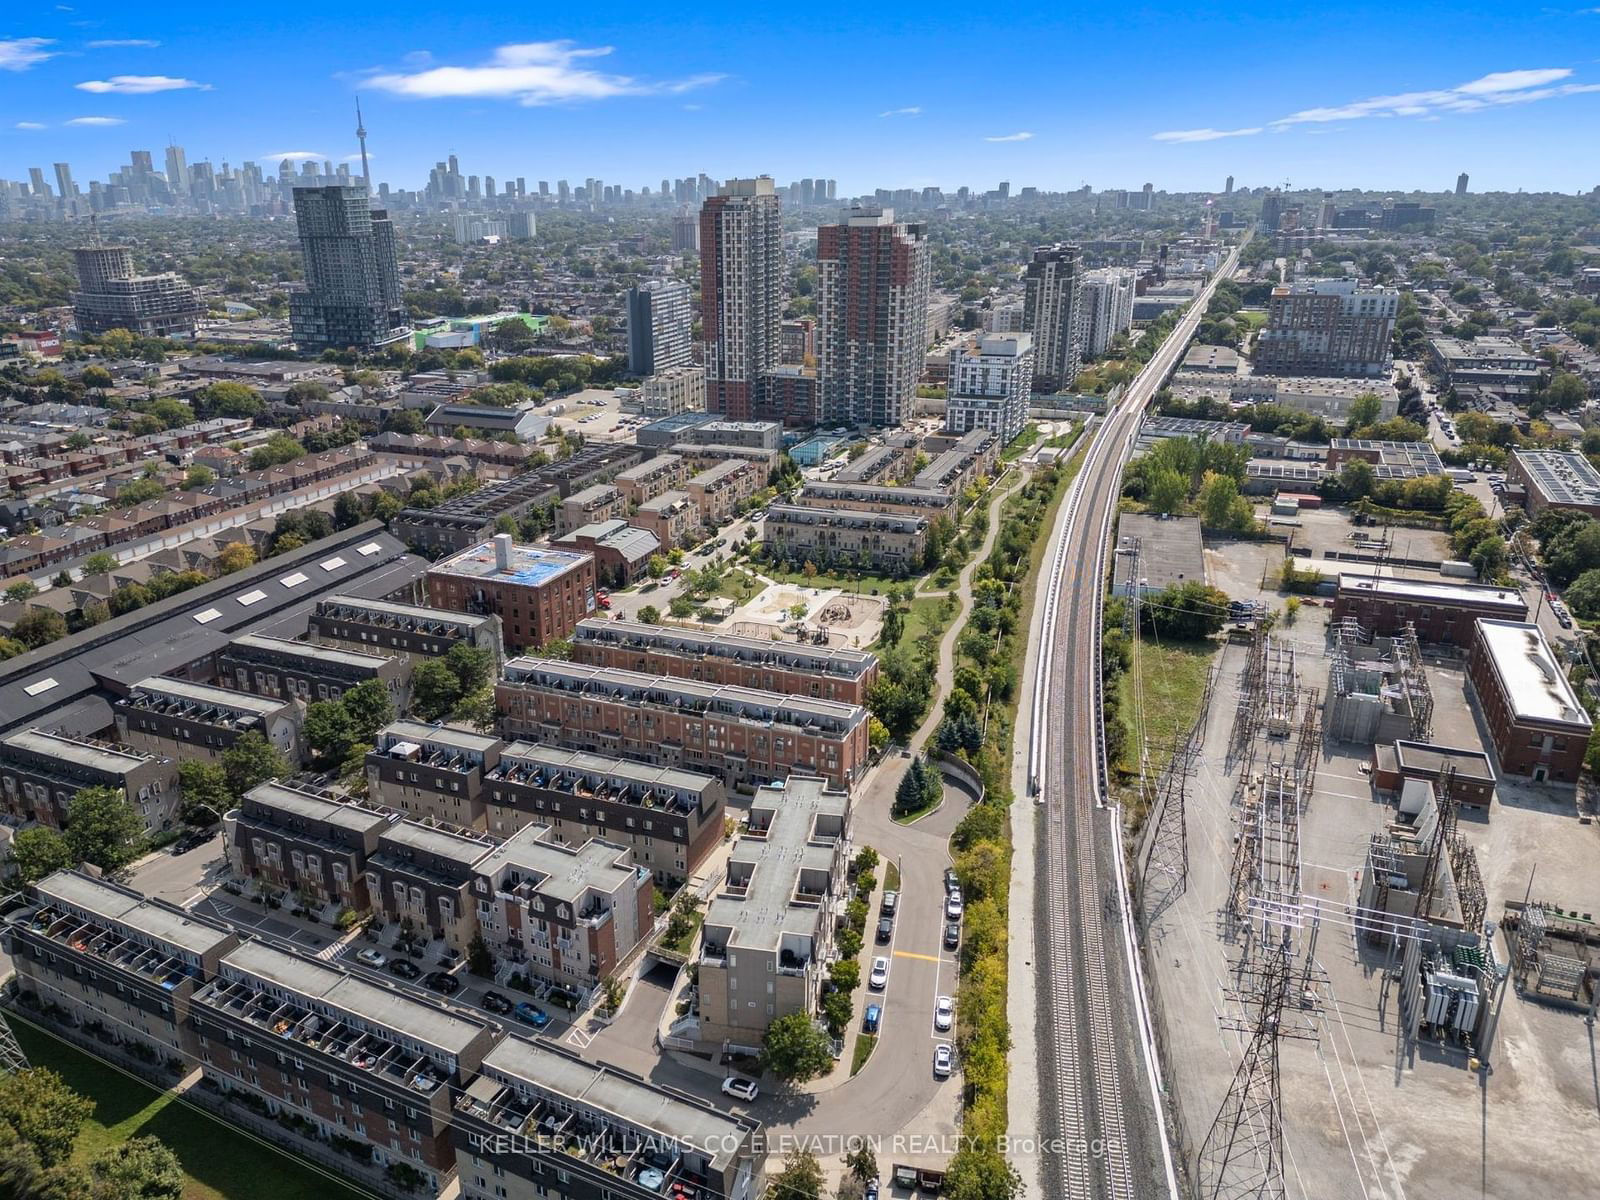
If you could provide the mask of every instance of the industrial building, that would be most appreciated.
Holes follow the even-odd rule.
[[[1471,689],[1492,739],[1502,772],[1531,776],[1534,782],[1556,781],[1575,782],[1579,777],[1593,724],[1538,626],[1527,622],[1479,619],[1466,671]]]
[[[1128,513],[1119,516],[1117,524],[1117,543],[1113,565],[1113,595],[1128,596],[1136,578],[1139,595],[1148,595],[1176,585],[1194,582],[1205,583],[1206,579],[1201,523],[1198,518],[1188,517],[1163,518],[1155,515]]]
[[[1408,623],[1422,642],[1470,646],[1474,637],[1474,623],[1480,618],[1518,622],[1526,620],[1529,609],[1519,593],[1512,588],[1340,573],[1331,621],[1353,618],[1369,635],[1394,636],[1403,633]]]
[[[1506,481],[1508,489],[1521,489],[1525,495],[1525,507],[1530,517],[1548,509],[1579,512],[1591,516],[1600,516],[1600,473],[1584,454],[1575,452],[1514,450],[1507,464]]]

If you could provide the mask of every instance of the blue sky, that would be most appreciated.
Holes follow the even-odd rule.
[[[161,150],[170,135],[195,159],[235,162],[299,151],[337,160],[355,152],[353,104],[361,96],[377,180],[416,188],[432,163],[455,151],[467,173],[579,182],[589,175],[635,187],[702,171],[714,175],[834,176],[845,193],[881,186],[1078,187],[1218,188],[1229,173],[1241,184],[1446,190],[1467,169],[1475,190],[1583,190],[1600,182],[1600,0],[1545,6],[1466,1],[1262,7],[1208,2],[1115,9],[1067,5],[794,7],[770,14],[763,5],[630,3],[571,8],[429,3],[222,5],[162,3],[13,6],[0,29],[0,177],[26,178],[26,167],[68,160],[80,184],[126,162],[129,149]]]

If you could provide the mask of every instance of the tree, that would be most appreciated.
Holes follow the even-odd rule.
[[[1226,622],[1229,600],[1225,593],[1200,581],[1188,581],[1162,590],[1140,607],[1142,627],[1164,639],[1198,640],[1216,634]]]
[[[1241,499],[1237,483],[1231,476],[1212,472],[1206,474],[1199,493],[1199,507],[1203,524],[1214,529],[1225,530],[1234,528],[1239,515],[1237,502]]]
[[[637,612],[637,619],[642,623],[649,625],[660,624],[660,610],[655,605],[645,605]]]
[[[86,557],[81,568],[83,578],[91,575],[108,573],[117,568],[117,559],[113,554],[103,551],[98,551]]]
[[[1573,614],[1585,620],[1600,619],[1600,569],[1590,569],[1577,577],[1567,588],[1564,595],[1565,602]]]
[[[863,1184],[870,1182],[878,1177],[878,1167],[874,1151],[867,1141],[863,1140],[850,1148],[843,1157],[842,1161],[847,1173]]]
[[[1150,510],[1157,513],[1177,513],[1182,511],[1188,494],[1188,483],[1184,476],[1169,468],[1157,468],[1145,474],[1145,497]]]
[[[261,470],[292,461],[305,455],[306,451],[301,443],[287,434],[280,431],[272,436],[268,442],[252,451],[249,460],[251,470]]]
[[[104,367],[96,365],[92,365],[85,368],[80,375],[80,381],[85,388],[103,390],[111,388],[114,384],[114,380],[109,370]]]
[[[31,598],[37,595],[39,590],[36,584],[30,579],[23,579],[5,588],[4,597],[7,602],[20,602]]]
[[[899,642],[904,630],[904,615],[901,609],[896,606],[890,606],[885,610],[880,635],[880,641],[886,645],[894,645]]]
[[[1346,429],[1352,431],[1373,425],[1381,419],[1382,407],[1380,398],[1375,393],[1362,393],[1352,400]]]
[[[15,639],[31,649],[39,647],[66,636],[68,631],[65,618],[54,610],[40,607],[32,607],[16,620],[12,632]]]
[[[82,1126],[96,1108],[92,1101],[72,1091],[57,1073],[47,1068],[31,1068],[0,1079],[0,1121],[9,1126],[31,1150],[42,1167],[48,1168],[64,1162],[70,1157]]]
[[[217,570],[219,574],[230,574],[253,565],[257,560],[256,552],[247,542],[235,541],[224,546],[219,553],[217,560]]]
[[[73,866],[71,851],[60,832],[53,828],[41,825],[24,829],[16,833],[12,841],[11,854],[23,884],[34,883],[58,870]]]
[[[252,730],[241,735],[229,749],[223,752],[220,759],[231,795],[236,798],[263,782],[289,774],[290,768],[283,755],[258,731]]]
[[[1338,477],[1339,486],[1346,498],[1353,500],[1364,498],[1371,494],[1376,480],[1376,474],[1372,464],[1364,460],[1356,459],[1345,462]]]
[[[180,1200],[184,1193],[187,1178],[177,1157],[158,1137],[142,1136],[107,1147],[90,1160],[87,1173],[92,1187],[88,1200]]]
[[[368,679],[347,690],[340,701],[349,716],[355,741],[365,743],[373,741],[379,729],[393,721],[396,715],[396,708],[385,685],[377,679]],[[453,648],[452,655],[455,650],[476,650],[464,644]]]
[[[412,706],[417,715],[428,721],[440,720],[450,712],[461,698],[461,689],[458,677],[442,659],[428,659],[417,666],[412,676]]]
[[[118,870],[136,857],[144,837],[144,825],[141,817],[122,793],[109,787],[91,787],[80,790],[69,803],[64,839],[73,861],[90,863],[107,872]]]
[[[650,557],[647,564],[647,573],[651,579],[659,579],[664,576],[668,568],[667,560],[661,554],[655,554]]]
[[[424,419],[420,410],[407,408],[390,413],[385,420],[383,426],[385,431],[406,435],[418,435],[424,432],[425,424]]]
[[[179,814],[184,822],[197,826],[209,826],[219,821],[232,806],[233,799],[229,791],[226,772],[221,765],[196,758],[183,759],[179,765],[179,780],[181,795]]]
[[[208,417],[256,418],[264,408],[260,395],[253,389],[243,384],[232,382],[216,382],[203,389],[196,398],[198,412]]]
[[[969,1137],[951,1159],[945,1174],[943,1194],[950,1200],[1016,1200],[1023,1195],[1024,1187],[1022,1177],[1001,1154],[991,1147],[981,1146]]]
[[[1581,406],[1588,398],[1588,387],[1580,376],[1566,372],[1555,372],[1540,398],[1546,407],[1564,411],[1572,410]]]
[[[477,691],[490,682],[494,667],[494,657],[491,651],[465,643],[459,643],[452,647],[445,657],[445,662],[455,675],[462,691],[466,693]]]
[[[762,1063],[763,1069],[788,1082],[803,1083],[826,1073],[833,1064],[830,1044],[826,1032],[815,1023],[808,1012],[796,1011],[775,1019],[769,1026],[763,1038]]]
[[[821,1200],[825,1180],[823,1171],[815,1155],[807,1151],[793,1150],[786,1157],[782,1169],[768,1181],[768,1195],[775,1200]]]
[[[324,767],[343,762],[348,758],[356,740],[355,727],[348,711],[340,700],[314,702],[307,707],[303,723],[303,736],[319,766]]]
[[[694,614],[695,604],[692,599],[684,595],[673,596],[669,604],[669,614],[676,619],[686,619]]]
[[[166,489],[158,479],[148,476],[142,476],[122,486],[116,493],[114,503],[117,507],[126,508],[154,499],[164,494]]]
[[[214,471],[204,465],[196,464],[189,468],[185,476],[183,487],[187,489],[198,489],[206,487],[215,482],[216,477]]]
[[[484,978],[493,978],[495,967],[494,958],[481,932],[475,931],[469,945],[467,953],[467,968],[472,974]]]

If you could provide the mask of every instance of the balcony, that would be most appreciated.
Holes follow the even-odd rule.
[[[165,991],[174,991],[186,980],[199,980],[198,969],[192,969],[180,959],[159,948],[150,946],[61,909],[47,905],[31,911],[24,910],[11,918],[13,924],[21,925],[76,953],[85,955],[154,983]]]

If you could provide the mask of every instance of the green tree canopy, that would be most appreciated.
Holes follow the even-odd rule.
[[[89,862],[105,871],[115,871],[134,859],[141,849],[145,834],[144,824],[139,814],[121,792],[108,787],[93,787],[80,790],[69,803],[64,837],[73,861]]]
[[[34,883],[56,871],[75,865],[71,851],[61,833],[50,826],[38,825],[16,832],[11,845],[11,855],[23,884]]]
[[[821,1075],[832,1067],[831,1047],[826,1032],[814,1022],[810,1013],[797,1011],[775,1019],[769,1026],[763,1038],[762,1063],[765,1070],[788,1082],[804,1083]]]
[[[242,734],[220,758],[230,792],[236,799],[258,784],[290,774],[290,766],[282,754],[258,731],[253,730]]]

